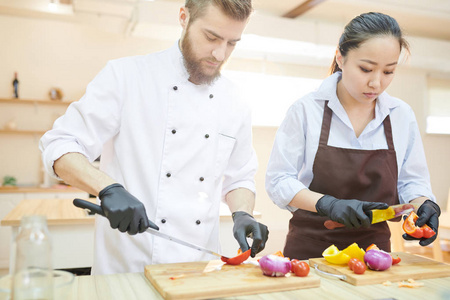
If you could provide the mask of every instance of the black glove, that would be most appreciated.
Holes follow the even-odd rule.
[[[375,209],[387,209],[389,204],[377,202],[368,202],[357,200],[338,199],[332,196],[325,195],[319,199],[315,206],[317,211],[320,216],[326,216],[336,222],[343,224],[348,228],[353,228],[368,227],[371,225],[372,215],[370,210]]]
[[[430,200],[426,200],[419,208],[417,211],[418,218],[415,225],[421,227],[426,224],[437,233],[432,237],[427,239],[423,238],[419,239],[411,236],[407,234],[403,234],[403,238],[406,240],[420,240],[419,244],[422,246],[426,246],[432,243],[436,238],[438,233],[439,221],[438,217],[441,215],[441,211],[438,205],[434,202]]]
[[[148,220],[143,202],[141,202],[127,191],[122,185],[116,183],[108,186],[99,192],[99,197],[101,201],[101,206],[113,229],[117,228],[122,232],[128,232],[128,234],[133,235],[144,232],[149,227],[159,230],[158,226]]]
[[[240,246],[240,249],[244,252],[250,248],[247,242],[246,238],[250,236],[253,240],[251,250],[251,257],[255,257],[255,255],[264,249],[266,241],[267,241],[269,232],[267,226],[257,222],[251,215],[242,211],[238,211],[231,214],[234,222],[233,231],[235,239],[237,240]]]

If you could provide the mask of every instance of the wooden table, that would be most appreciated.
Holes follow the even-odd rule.
[[[268,300],[289,299],[360,299],[403,299],[407,300],[416,299],[438,300],[446,299],[450,299],[450,277],[422,280],[425,286],[417,288],[399,288],[397,282],[388,287],[380,284],[361,286],[355,286],[337,279],[329,279],[321,276],[321,282],[320,287],[282,292],[271,293],[225,298],[224,299]],[[151,299],[163,299],[161,296],[146,278],[143,273],[127,273],[125,274],[87,276],[80,276],[76,277],[72,287],[72,300],[82,300],[87,299],[94,300]]]
[[[43,215],[47,217],[47,222],[50,234],[52,238],[54,269],[80,268],[92,266],[93,256],[94,226],[95,221],[93,216],[89,216],[85,211],[75,207],[72,203],[73,199],[24,199],[1,221],[1,226],[11,226],[12,230],[12,234],[11,238],[13,242],[18,233],[21,217],[28,215]],[[10,270],[12,270],[15,255],[13,247],[11,247],[10,260]]]

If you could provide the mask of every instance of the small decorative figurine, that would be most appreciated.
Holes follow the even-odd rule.
[[[19,82],[17,78],[17,72],[15,72],[13,83],[14,91],[14,98],[19,98],[18,92],[18,88]]]

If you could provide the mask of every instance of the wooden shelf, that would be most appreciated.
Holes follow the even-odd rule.
[[[37,100],[23,99],[19,99],[9,98],[11,99],[4,98],[0,98],[0,103],[4,103],[21,104],[31,104],[60,105],[68,106],[73,101],[66,101],[48,100]]]
[[[34,135],[38,135],[42,136],[46,131],[38,130],[12,130],[0,129],[0,134],[11,134],[28,135],[32,134]]]

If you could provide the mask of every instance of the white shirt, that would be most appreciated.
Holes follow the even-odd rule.
[[[69,152],[80,152],[92,161],[101,155],[100,169],[123,185],[132,194],[144,203],[149,219],[159,226],[160,231],[215,251],[219,251],[219,211],[220,201],[229,191],[242,187],[255,192],[254,177],[258,163],[252,147],[250,111],[239,103],[237,91],[230,81],[221,77],[212,85],[196,85],[188,81],[188,74],[184,66],[181,52],[177,44],[168,50],[143,56],[129,57],[110,61],[88,86],[85,94],[81,100],[70,105],[65,115],[58,119],[51,130],[44,135],[40,142],[44,164],[49,173],[55,175],[52,167],[55,160]],[[111,229],[107,218],[96,216],[94,274],[129,272],[143,272],[145,265],[161,263],[207,260],[213,258],[203,253],[145,233],[133,236]]]
[[[328,145],[335,147],[365,150],[388,149],[383,123],[386,116],[390,115],[398,168],[398,190],[400,203],[406,203],[415,198],[422,196],[427,197],[434,201],[434,195],[432,194],[429,175],[420,134],[414,113],[408,104],[383,92],[376,101],[375,118],[369,123],[361,134],[357,138],[347,114],[336,95],[336,86],[342,74],[338,72],[325,79],[317,91],[308,94],[295,102],[289,109],[277,133],[268,165],[266,176],[266,190],[275,204],[282,208],[295,212],[296,208],[288,206],[292,199],[300,190],[308,188],[313,178],[313,165],[318,148],[324,109],[325,100],[329,100],[328,106],[333,110]]]

